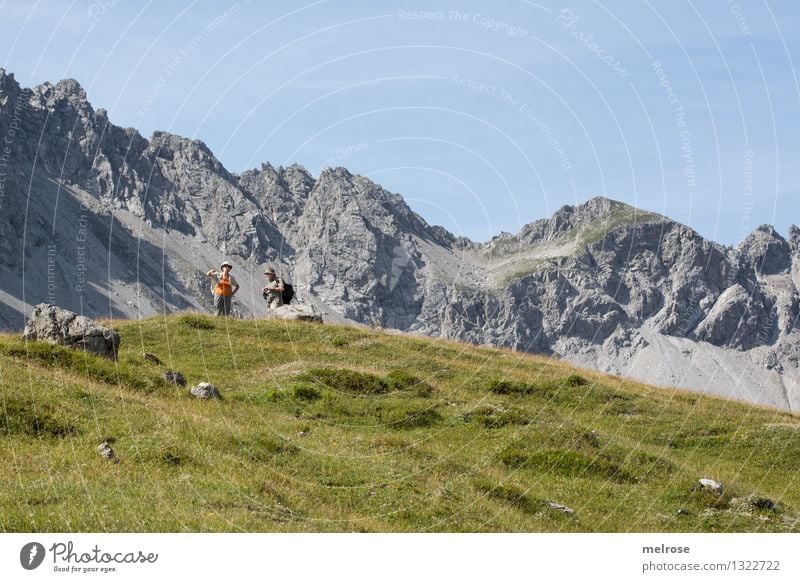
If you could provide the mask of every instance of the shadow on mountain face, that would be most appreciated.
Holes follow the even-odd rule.
[[[51,303],[90,317],[126,318],[137,304],[145,304],[147,313],[190,309],[196,306],[186,298],[193,294],[167,261],[166,250],[138,236],[111,214],[97,214],[85,206],[75,193],[50,179],[36,176],[25,196],[27,209],[13,229],[22,231],[11,241],[7,241],[10,259],[0,265],[3,281],[0,299],[0,326],[13,329],[24,328],[25,304]]]

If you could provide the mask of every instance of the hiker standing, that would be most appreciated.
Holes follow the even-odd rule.
[[[268,268],[264,273],[268,281],[262,290],[262,294],[267,301],[269,311],[271,311],[278,307],[284,305],[283,300],[284,284],[281,278],[277,277],[276,272],[274,268]]]
[[[216,279],[216,283],[213,290],[214,296],[214,305],[217,316],[229,316],[231,311],[232,299],[240,287],[237,281],[230,273],[232,265],[226,261],[221,264],[221,273],[215,269],[208,271],[207,276]]]

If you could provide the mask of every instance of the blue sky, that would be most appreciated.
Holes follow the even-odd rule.
[[[800,56],[800,41],[794,32],[800,5],[790,1],[640,2],[545,1],[373,2],[342,1],[134,2],[128,0],[0,2],[0,63],[25,86],[72,77],[82,84],[95,108],[105,108],[116,125],[136,127],[146,138],[157,129],[204,140],[230,171],[240,172],[268,161],[275,165],[302,164],[316,176],[324,165],[343,165],[402,195],[429,222],[480,241],[548,215],[561,206],[602,194],[682,221],[713,240],[734,245],[759,224],[772,223],[785,235],[790,224],[800,222],[800,138],[800,87],[794,61]]]

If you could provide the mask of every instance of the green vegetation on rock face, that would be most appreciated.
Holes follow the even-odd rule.
[[[502,269],[506,272],[502,277],[502,283],[506,285],[516,280],[546,268],[554,268],[559,256],[566,256],[575,252],[582,253],[585,247],[600,241],[609,233],[620,226],[641,224],[665,220],[662,216],[655,213],[647,212],[617,201],[607,200],[608,211],[594,216],[590,222],[571,228],[559,237],[533,246],[522,242],[517,235],[509,235],[493,241],[492,246],[484,254],[489,261],[504,260]],[[541,256],[527,256],[535,253]]]
[[[0,489],[0,530],[7,531],[799,531],[800,493],[796,475],[800,457],[800,419],[788,414],[691,394],[655,389],[585,371],[546,358],[352,328],[300,323],[228,320],[188,315],[113,324],[122,336],[119,362],[0,334],[0,471],[6,486]],[[212,382],[224,396],[219,400],[196,400],[188,389],[201,381]],[[189,383],[184,389],[160,378],[165,370],[182,371]],[[698,487],[699,478],[711,478],[724,484],[722,495]],[[98,444],[108,441],[120,462],[109,462],[97,453]],[[144,352],[156,355],[163,365],[143,359]]]
[[[556,264],[555,259],[549,258],[539,258],[537,259],[524,259],[516,260],[509,265],[509,272],[504,275],[502,279],[502,284],[507,285],[514,281],[547,268],[555,268]]]
[[[590,245],[601,240],[610,232],[619,226],[626,225],[641,224],[664,219],[656,213],[645,212],[628,205],[620,203],[612,203],[610,212],[599,217],[587,226],[579,230],[577,236],[578,246],[582,249],[585,245]]]

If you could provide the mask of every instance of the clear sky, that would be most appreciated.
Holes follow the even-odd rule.
[[[800,88],[795,63],[800,55],[800,4],[795,1],[561,1],[356,2],[351,0],[134,2],[130,0],[0,1],[0,63],[25,86],[72,77],[84,86],[94,107],[107,109],[113,124],[136,127],[146,138],[156,129],[204,140],[230,171],[239,172],[268,161],[277,166],[301,163],[316,176],[324,165],[343,165],[399,193],[429,222],[481,241],[600,194],[673,217],[716,241],[734,245],[761,223],[773,223],[785,237],[790,224],[800,222]]]

